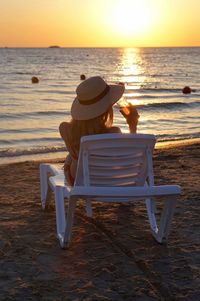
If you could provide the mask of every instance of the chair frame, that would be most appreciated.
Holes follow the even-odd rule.
[[[156,140],[154,135],[140,134],[101,134],[82,137],[75,182],[73,188],[67,184],[62,170],[51,164],[40,164],[41,201],[44,210],[48,199],[48,192],[50,188],[55,195],[57,234],[61,248],[67,248],[71,240],[72,229],[77,201],[81,199],[86,201],[86,213],[88,217],[92,217],[92,207],[91,205],[93,201],[104,202],[128,202],[138,200],[145,200],[150,227],[153,236],[158,243],[166,243],[169,235],[170,227],[176,204],[177,198],[181,192],[180,186],[176,185],[165,185],[155,186],[154,182],[153,163],[152,161],[153,151]],[[97,186],[91,185],[90,180],[89,164],[90,160],[91,144],[98,149],[99,144],[105,145],[110,141],[116,141],[125,142],[129,140],[133,142],[136,148],[137,143],[144,143],[144,148],[146,156],[146,174],[143,185],[129,186]],[[165,198],[163,208],[161,214],[160,222],[158,228],[155,213],[156,213],[155,198],[160,197]],[[64,199],[68,199],[68,208],[66,217]]]

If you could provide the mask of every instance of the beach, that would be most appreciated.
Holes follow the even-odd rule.
[[[140,202],[133,204],[103,204],[97,203],[93,204],[94,218],[86,218],[84,203],[79,203],[76,212],[72,241],[69,249],[65,250],[60,249],[58,241],[56,237],[55,210],[53,197],[47,209],[42,211],[40,200],[39,173],[39,161],[30,161],[5,165],[0,165],[0,218],[1,222],[0,233],[0,300],[83,300],[87,301],[102,300],[140,300],[144,301],[163,300],[200,300],[200,209],[199,205],[200,195],[200,143],[193,143],[156,149],[154,153],[154,168],[156,184],[179,184],[182,188],[182,194],[178,201],[167,245],[158,245],[151,235],[144,204]],[[159,200],[157,208],[158,214],[163,203]]]

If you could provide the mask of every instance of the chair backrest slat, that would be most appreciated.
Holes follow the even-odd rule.
[[[90,158],[90,166],[94,166],[98,167],[103,166],[111,167],[115,165],[116,167],[119,166],[129,166],[131,161],[131,163],[132,165],[141,164],[143,161],[144,154],[143,153],[140,157],[128,156],[123,156],[115,157],[117,156],[110,157],[112,156],[106,157],[95,156],[91,155]]]
[[[108,177],[114,176],[112,177],[126,177],[130,176],[134,174],[138,174],[138,173],[140,170],[140,163],[139,165],[131,166],[119,166],[113,167],[108,169],[107,167],[103,166],[94,167],[90,167],[90,175],[91,177],[96,176],[103,177],[107,176]]]

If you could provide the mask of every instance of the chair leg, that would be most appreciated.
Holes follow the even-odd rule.
[[[77,200],[73,198],[70,198],[68,204],[68,209],[66,221],[66,225],[65,229],[64,238],[62,242],[61,243],[61,247],[64,249],[68,247],[71,239],[72,229],[74,219],[74,215],[76,207]]]
[[[156,240],[160,243],[166,243],[168,238],[169,233],[172,220],[176,205],[177,198],[175,197],[170,197],[165,200],[164,207],[161,214],[160,224],[158,233],[155,235],[154,236]]]
[[[49,184],[48,183],[48,188],[46,198],[46,208],[47,206],[49,203],[49,202],[51,199],[53,192]]]
[[[92,217],[92,213],[93,215],[92,211],[91,200],[90,199],[86,199],[86,213],[87,217]]]
[[[46,202],[47,198],[48,186],[48,165],[46,164],[40,164],[40,184],[41,198],[42,208],[45,209]]]
[[[147,212],[150,225],[152,231],[156,233],[158,233],[158,229],[156,220],[155,213],[156,209],[155,202],[153,199],[149,198],[148,198],[145,200],[146,204]]]
[[[56,186],[55,189],[55,196],[56,214],[56,219],[57,235],[61,244],[61,241],[62,243],[64,235],[66,222],[65,219],[65,214],[64,197],[64,191],[62,186]]]

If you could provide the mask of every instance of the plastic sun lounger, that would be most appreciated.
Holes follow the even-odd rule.
[[[45,208],[49,186],[55,194],[57,234],[62,249],[68,247],[71,238],[74,215],[77,201],[81,199],[86,201],[86,210],[87,216],[92,216],[92,202],[96,201],[101,202],[131,202],[137,200],[141,200],[145,201],[150,228],[153,235],[157,242],[162,243],[166,242],[169,234],[171,222],[173,216],[177,198],[181,192],[180,186],[176,185],[168,185],[154,186],[153,164],[152,159],[153,151],[156,140],[154,135],[138,134],[101,134],[82,137],[75,182],[73,187],[69,186],[66,181],[62,170],[51,164],[40,164],[41,199],[43,208]],[[164,197],[164,204],[161,215],[159,227],[157,225],[155,213],[156,212],[155,201],[157,197]],[[67,216],[65,213],[64,199],[68,199],[68,205]]]

